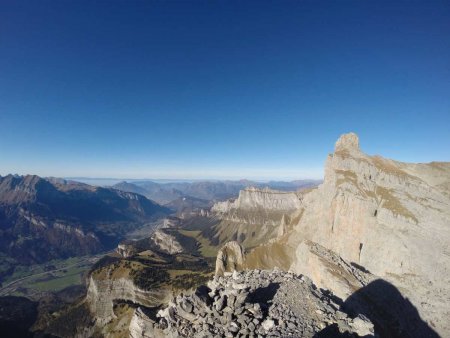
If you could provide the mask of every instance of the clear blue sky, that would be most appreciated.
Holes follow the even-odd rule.
[[[366,152],[410,162],[450,161],[450,1],[179,1],[36,1],[0,0],[0,174],[14,173],[39,175],[141,178],[291,178],[322,177],[324,160],[340,134],[351,130],[359,134],[362,147]]]

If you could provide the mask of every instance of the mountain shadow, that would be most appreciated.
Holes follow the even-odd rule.
[[[420,316],[416,308],[408,299],[404,297],[395,286],[384,280],[378,279],[355,292],[345,301],[343,307],[350,315],[355,315],[362,314],[368,318],[374,323],[376,332],[382,337],[405,337],[412,338],[417,337],[426,338],[438,338],[439,336]]]
[[[38,303],[23,297],[8,296],[6,297],[0,297],[0,336],[6,338],[22,338],[33,337],[33,334],[29,330],[37,318],[38,311],[37,309]]]
[[[330,325],[325,328],[319,332],[315,334],[313,338],[358,338],[358,336],[354,334],[347,332],[341,333],[339,330],[338,324],[334,324]]]
[[[269,305],[276,294],[278,289],[280,288],[280,283],[273,283],[273,282],[265,287],[261,287],[248,294],[245,301],[247,303],[259,303],[264,316],[267,316],[268,314]]]
[[[376,334],[382,338],[439,338],[439,336],[420,316],[416,308],[408,299],[404,297],[395,286],[384,280],[378,279],[355,292],[341,305],[342,309],[351,316],[355,317],[361,314],[370,319],[374,325]],[[339,337],[354,337],[346,332],[341,334],[336,323],[327,327],[315,335],[314,338]]]

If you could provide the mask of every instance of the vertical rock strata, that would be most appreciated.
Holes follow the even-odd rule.
[[[342,136],[336,143],[335,152],[329,155],[326,161],[324,183],[316,189],[305,195],[299,213],[300,219],[292,224],[293,230],[277,241],[290,249],[290,270],[309,275],[318,286],[328,288],[344,299],[366,284],[355,279],[350,270],[342,266],[358,266],[391,283],[410,299],[424,319],[443,336],[450,335],[450,305],[450,200],[449,195],[450,163],[410,164],[367,155],[360,150],[358,137],[351,133]],[[270,262],[277,253],[265,254],[268,268],[273,266]],[[331,254],[325,255],[320,253],[319,246]],[[340,257],[341,263],[330,257]],[[251,252],[248,259],[253,259],[255,254]],[[268,245],[261,246],[271,250]],[[257,247],[254,252],[262,251]]]
[[[96,325],[101,327],[116,317],[113,308],[115,301],[126,301],[148,307],[157,306],[169,300],[172,295],[171,291],[167,289],[159,288],[150,291],[142,290],[136,286],[130,278],[104,279],[98,279],[91,277],[89,281],[89,285],[86,300],[91,312],[96,318]]]

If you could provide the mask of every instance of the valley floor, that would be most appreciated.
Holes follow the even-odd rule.
[[[106,252],[96,255],[92,255],[81,257],[74,257],[63,260],[54,260],[44,264],[36,265],[30,267],[24,266],[17,266],[13,274],[4,278],[0,292],[0,296],[25,296],[32,299],[38,299],[42,293],[51,292],[58,292],[68,287],[84,285],[84,277],[92,266],[96,262],[107,253]]]

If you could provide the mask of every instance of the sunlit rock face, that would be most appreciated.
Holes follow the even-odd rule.
[[[233,241],[225,244],[219,251],[216,259],[215,276],[223,276],[225,272],[231,272],[242,269],[244,258],[244,251],[242,247],[237,242]]]
[[[262,189],[251,187],[240,191],[238,199],[218,202],[212,207],[210,216],[219,222],[212,227],[213,239],[219,243],[225,243],[229,241],[237,241],[246,248],[253,247],[271,240],[277,238],[287,224],[291,222],[291,217],[297,210],[301,208],[304,192],[300,191],[287,192],[274,190],[266,188]]]
[[[162,251],[170,254],[174,254],[183,252],[184,250],[182,246],[175,237],[160,230],[156,230],[151,236],[151,240],[154,242],[158,249]]]
[[[336,141],[335,146],[335,152],[347,150],[352,151],[359,151],[359,137],[354,133],[349,133],[347,134],[341,135],[341,137]]]
[[[427,164],[410,164],[364,154],[360,149],[358,135],[351,133],[341,136],[336,143],[334,153],[329,155],[326,162],[324,181],[317,189],[303,195],[298,209],[290,215],[290,223],[286,224],[281,235],[273,242],[261,245],[248,254],[249,266],[261,265],[267,267],[288,260],[290,270],[308,275],[320,286],[329,288],[342,297],[348,296],[368,282],[355,278],[356,270],[348,267],[352,264],[363,267],[372,274],[389,281],[405,294],[418,309],[421,316],[442,335],[450,335],[450,325],[445,318],[450,317],[448,302],[450,295],[450,183],[450,163],[434,162]],[[344,265],[329,256],[320,255],[315,248],[316,244],[344,261]],[[283,256],[283,260],[275,258]]]
[[[105,324],[116,317],[113,307],[115,301],[127,301],[149,307],[161,305],[173,295],[168,289],[157,288],[153,290],[143,290],[136,286],[130,278],[97,278],[90,276],[86,300],[91,312],[96,317],[96,326],[101,326]]]
[[[223,213],[231,212],[236,209],[245,210],[285,211],[288,212],[298,209],[301,205],[301,200],[296,192],[287,192],[272,190],[268,188],[262,189],[250,187],[240,191],[239,196],[236,200],[232,201],[218,202],[213,206],[212,211]]]

